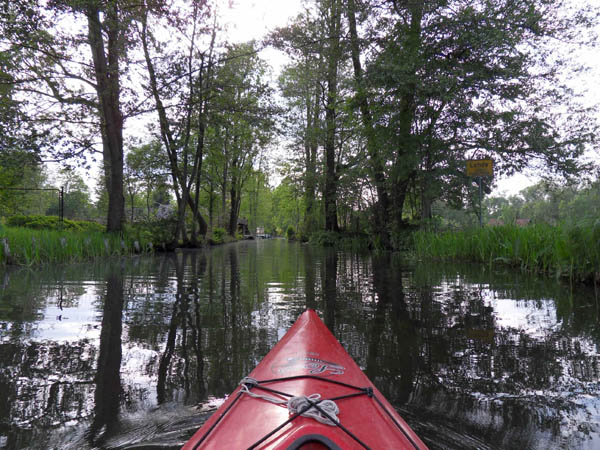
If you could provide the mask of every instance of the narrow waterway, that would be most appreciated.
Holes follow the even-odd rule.
[[[68,266],[0,271],[0,449],[174,449],[180,447],[281,337],[305,307],[314,308],[351,355],[418,434],[432,449],[600,449],[600,301],[594,290],[503,269],[451,264],[409,263],[396,256],[346,253],[277,240],[243,242],[204,250]]]

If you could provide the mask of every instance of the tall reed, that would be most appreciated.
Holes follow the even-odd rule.
[[[136,249],[135,239],[127,236],[121,236],[100,232],[83,232],[48,230],[37,230],[25,228],[3,227],[0,231],[0,240],[7,239],[10,252],[7,256],[4,246],[0,244],[0,264],[33,265],[47,263],[69,263],[116,255],[131,254],[139,250],[148,249],[148,242],[139,242]]]
[[[543,224],[520,227],[509,225],[493,227],[476,228],[460,231],[437,233],[425,231],[419,231],[414,234],[414,248],[418,257],[470,261],[488,264],[506,264],[519,267],[526,270],[539,272],[581,280],[590,280],[600,275],[600,222],[587,226],[569,226],[565,225],[553,226]]]

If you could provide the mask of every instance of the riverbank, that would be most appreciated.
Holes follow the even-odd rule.
[[[0,265],[17,265],[30,266],[39,264],[58,263],[71,263],[118,255],[126,255],[152,251],[152,245],[141,236],[115,235],[108,233],[96,231],[52,230],[43,229],[39,230],[21,227],[5,227],[0,227]]]
[[[194,245],[173,242],[174,224],[169,221],[157,221],[127,226],[125,232],[121,234],[106,233],[103,226],[95,222],[66,220],[61,221],[56,216],[13,216],[4,227],[0,223],[0,265],[17,265],[28,266],[52,263],[72,263],[119,255],[128,255],[156,251],[162,252],[173,251],[177,248],[201,248],[207,245],[213,246],[236,242],[245,238],[241,235],[229,236],[224,228],[215,228],[211,234],[202,238]]]
[[[593,282],[600,277],[600,224],[589,226],[567,226],[533,225],[525,227],[519,227],[511,225],[468,229],[469,230],[438,233],[425,231],[414,232],[414,251],[421,260],[426,258],[478,262],[491,266],[501,264],[520,268],[524,270],[546,274],[575,281]]]

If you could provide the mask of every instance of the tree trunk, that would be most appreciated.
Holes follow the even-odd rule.
[[[135,194],[132,194],[130,195],[131,199],[131,223],[135,222],[134,221],[134,200]]]
[[[214,190],[213,183],[214,182],[210,181],[209,202],[209,224],[211,231],[213,228],[214,205]]]
[[[421,205],[421,221],[429,221],[432,217],[432,202],[428,180],[430,177],[428,172],[424,172],[421,181],[421,197],[420,201]]]
[[[324,201],[325,205],[325,229],[328,231],[339,231],[337,220],[337,180],[335,154],[336,144],[336,111],[338,80],[338,65],[340,57],[340,35],[341,17],[340,4],[339,0],[331,0],[329,7],[329,16],[328,30],[330,35],[328,53],[327,86],[327,93],[325,119],[326,123],[325,152],[325,163],[326,168],[325,175]]]
[[[147,220],[150,221],[151,212],[150,203],[150,199],[151,191],[149,188],[146,193],[146,198],[147,216]]]
[[[237,194],[236,189],[232,186],[230,190],[230,199],[231,201],[229,218],[227,228],[228,234],[231,236],[235,236],[236,231],[237,227],[237,219],[235,215],[235,202],[237,201],[236,194]]]
[[[392,226],[394,231],[398,231],[404,228],[403,212],[404,202],[409,184],[416,171],[417,164],[415,146],[417,145],[415,137],[412,132],[412,128],[415,112],[416,83],[412,81],[403,87],[400,101],[398,127],[398,146],[393,168],[392,209]],[[410,72],[409,79],[415,79],[417,61],[420,47],[422,11],[423,5],[419,2],[408,4],[411,11],[411,21],[404,51]]]
[[[374,129],[372,115],[363,78],[363,72],[360,59],[360,52],[356,22],[356,9],[354,0],[348,0],[346,11],[349,25],[351,56],[354,72],[356,95],[356,100],[361,113],[362,121],[367,141],[367,152],[369,156],[369,168],[376,188],[377,196],[377,201],[374,216],[374,230],[383,240],[384,246],[389,246],[389,231],[386,226],[389,210],[389,197],[386,185],[385,175],[382,160],[381,151],[376,141],[376,133]]]
[[[196,233],[195,224],[197,224],[202,235],[206,234],[207,228],[206,223],[199,212],[192,187],[200,181],[204,141],[205,114],[204,75],[205,66],[203,59],[199,71],[194,71],[192,67],[192,61],[196,35],[195,21],[198,10],[194,11],[194,31],[190,39],[190,47],[188,56],[187,79],[189,90],[184,112],[184,124],[178,135],[178,139],[174,138],[170,122],[161,98],[153,61],[150,55],[148,41],[147,16],[142,15],[142,44],[150,82],[150,89],[155,100],[158,113],[162,141],[167,151],[173,182],[173,187],[177,198],[178,212],[175,239],[180,238],[184,245],[189,243],[186,226],[186,209],[190,208],[193,218],[192,241],[196,242]],[[199,118],[198,127],[194,132],[193,120],[197,113]],[[192,148],[192,137],[194,133],[198,138],[196,147]],[[197,83],[200,87],[200,92],[196,94],[195,87]],[[211,43],[211,55],[214,41],[214,34]],[[210,61],[207,72],[210,78]],[[194,109],[199,104],[199,110]]]
[[[198,132],[195,159],[196,159],[195,166],[196,177],[195,182],[195,189],[192,209],[195,219],[193,223],[198,225],[198,231],[203,238],[207,232],[207,225],[205,220],[199,213],[199,208],[200,186],[202,170],[202,164],[204,151],[205,131],[205,108],[203,96],[201,93],[200,98],[202,111],[201,112],[198,121]],[[196,228],[194,224],[192,235],[192,242],[196,247],[197,243]]]
[[[122,48],[120,23],[116,4],[110,3],[104,13],[107,18],[104,24],[100,22],[100,9],[93,3],[87,6],[86,14],[88,23],[88,36],[90,48],[92,53],[100,110],[103,146],[103,158],[108,196],[107,231],[112,232],[121,232],[125,221],[125,201],[123,183],[123,118],[120,107],[119,59],[122,55]],[[103,29],[107,37],[107,53],[105,49]]]
[[[221,200],[221,212],[220,216],[219,225],[224,227],[226,226],[224,222],[226,207],[227,186],[229,166],[228,161],[228,127],[225,128],[224,153],[225,157],[224,160],[223,177],[221,183],[221,191],[222,195]]]
[[[231,204],[229,223],[228,228],[228,232],[231,236],[235,237],[237,230],[237,224],[239,216],[239,212],[241,200],[241,191],[237,185],[237,178],[233,176],[230,190]]]
[[[320,115],[319,100],[319,85],[315,82],[314,91],[314,98],[312,92],[309,91],[306,98],[307,104],[307,117],[306,130],[304,139],[305,151],[305,163],[306,169],[304,181],[305,183],[305,211],[303,228],[304,234],[308,235],[316,230],[317,226],[314,207],[317,177],[316,168],[318,141],[316,134]]]

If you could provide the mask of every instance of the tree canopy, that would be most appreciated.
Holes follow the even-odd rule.
[[[596,109],[584,107],[566,83],[566,75],[579,69],[560,46],[590,43],[598,15],[585,6],[572,7],[566,0],[438,0],[407,2],[392,0],[316,0],[286,26],[272,31],[263,42],[231,43],[219,20],[217,1],[195,0],[187,2],[69,1],[5,0],[0,13],[0,177],[11,183],[11,157],[28,158],[34,167],[44,160],[74,161],[78,156],[85,167],[102,154],[103,196],[107,201],[107,229],[118,232],[125,220],[154,219],[152,195],[176,204],[176,241],[194,246],[217,226],[235,236],[240,220],[261,228],[293,225],[303,239],[318,230],[368,232],[386,247],[397,247],[402,231],[412,224],[429,222],[438,203],[457,209],[472,208],[477,188],[465,172],[465,159],[493,158],[496,176],[509,175],[529,167],[556,179],[576,178],[592,169],[581,157],[596,146]],[[288,60],[274,87],[268,62],[261,58],[261,49],[268,44],[286,53]],[[278,166],[283,183],[277,190],[268,184]],[[125,135],[138,127],[135,146]],[[144,138],[139,140],[139,122],[143,118]],[[272,149],[286,155],[274,162]],[[493,188],[494,179],[485,181],[484,191]]]

